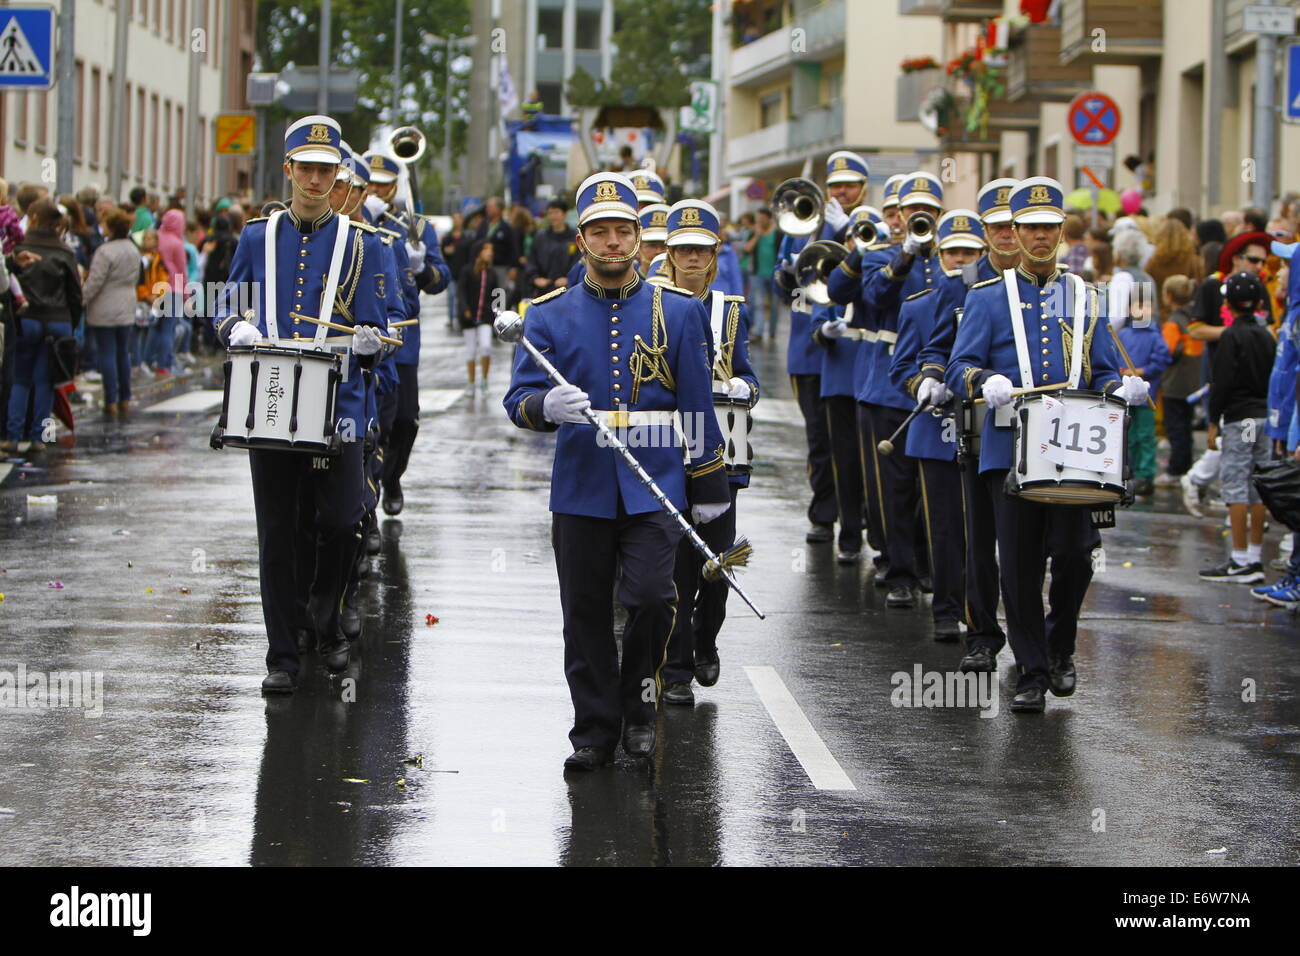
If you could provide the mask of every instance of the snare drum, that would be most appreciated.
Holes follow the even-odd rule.
[[[749,438],[753,425],[752,413],[748,401],[731,399],[714,395],[715,412],[724,441],[723,460],[728,469],[739,472],[748,472],[752,470],[753,453]]]
[[[1121,503],[1125,497],[1128,404],[1116,396],[1091,391],[1063,389],[1059,391],[1018,396],[1012,405],[1015,434],[1013,465],[1008,477],[1007,492],[1045,504],[1094,506]]]
[[[209,441],[213,448],[232,447],[306,452],[318,456],[338,455],[342,445],[335,431],[336,394],[341,374],[341,358],[336,352],[283,346],[255,345],[229,348],[225,366],[225,385],[221,415]]]

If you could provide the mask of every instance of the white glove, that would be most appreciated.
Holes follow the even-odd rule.
[[[748,383],[740,377],[734,377],[728,382],[727,393],[729,398],[740,400],[749,400],[751,393],[751,389]]]
[[[923,245],[915,234],[909,232],[906,237],[903,243],[902,249],[905,254],[916,255],[923,249]]]
[[[917,396],[918,401],[924,405],[942,406],[952,399],[952,393],[943,382],[926,376],[918,385]]]
[[[692,522],[698,525],[709,523],[724,514],[730,507],[730,502],[693,505],[691,511]]]
[[[424,244],[418,241],[408,241],[405,245],[411,264],[420,263],[422,267],[426,250]]]
[[[982,388],[982,396],[991,408],[995,409],[1010,404],[1012,397],[1012,382],[1005,376],[998,374],[990,377],[984,384]]]
[[[387,203],[376,195],[372,194],[367,196],[363,203],[365,210],[369,212],[373,217],[378,218],[388,207]]]
[[[357,326],[352,339],[351,349],[354,353],[361,356],[375,355],[380,349],[382,345],[378,331],[373,326]]]
[[[1139,376],[1128,375],[1123,377],[1121,386],[1118,390],[1118,394],[1130,405],[1138,405],[1146,402],[1149,394],[1149,384]]]
[[[845,213],[837,199],[832,198],[824,204],[823,211],[823,219],[828,224],[837,232],[849,221],[849,215]]]
[[[838,339],[844,335],[847,327],[847,324],[841,320],[830,320],[822,322],[821,333],[824,337],[831,339]]]
[[[229,346],[247,346],[255,344],[261,337],[257,326],[245,320],[240,320],[233,325],[228,336]]]
[[[544,397],[543,412],[545,418],[556,425],[565,422],[583,422],[587,420],[580,413],[584,409],[589,409],[591,405],[588,395],[575,385],[568,384],[550,389]]]

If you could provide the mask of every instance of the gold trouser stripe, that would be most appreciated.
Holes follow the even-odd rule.
[[[916,458],[919,474],[924,518],[926,527],[927,543],[929,548],[931,571],[932,577],[935,563],[935,546],[928,503],[928,496],[925,469],[922,459]]]
[[[887,538],[887,522],[884,501],[883,486],[879,464],[879,459],[874,429],[874,416],[869,413],[868,418],[871,435],[871,452],[873,460],[873,468],[875,476],[877,493],[876,497],[880,515],[882,535]]]
[[[661,701],[663,686],[661,674],[662,668],[665,666],[675,627],[680,596],[674,580],[674,598],[672,604],[672,616],[664,649],[661,659],[654,672],[654,678],[656,690],[655,699],[655,710],[658,711]]]
[[[960,465],[959,466],[959,483],[962,505],[963,557],[963,604],[965,620],[968,628],[973,628],[973,617],[968,603],[969,585],[967,578],[972,572],[966,561],[970,546],[969,535],[969,525],[967,520],[969,504],[966,495],[966,480],[961,480]],[[974,480],[979,480],[977,472]],[[977,468],[977,462],[971,466]]]

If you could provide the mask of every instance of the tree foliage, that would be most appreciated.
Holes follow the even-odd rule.
[[[689,103],[689,80],[709,77],[710,72],[712,17],[710,0],[615,0],[616,28],[612,38],[614,49],[612,76],[608,82],[596,79],[580,68],[570,77],[566,90],[566,99],[575,106],[610,105],[684,106]]]
[[[433,37],[466,36],[470,30],[470,0],[404,0],[402,31],[401,93],[398,108],[394,113],[392,80],[396,0],[335,0],[331,4],[332,68],[357,69],[360,73],[357,108],[347,113],[335,112],[346,141],[361,152],[368,147],[377,126],[415,125],[431,140],[420,168],[422,176],[433,168],[442,152],[447,66],[447,46]],[[261,0],[257,6],[257,70],[277,73],[290,66],[319,66],[321,0]],[[468,77],[452,77],[451,111],[453,155],[464,152],[469,111]],[[289,118],[289,112],[273,106],[271,119]],[[452,61],[459,55],[453,47]]]

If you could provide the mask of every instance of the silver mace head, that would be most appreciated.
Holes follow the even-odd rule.
[[[498,314],[494,322],[494,327],[497,335],[502,341],[516,343],[523,337],[524,321],[523,317],[514,311],[505,311]]]

